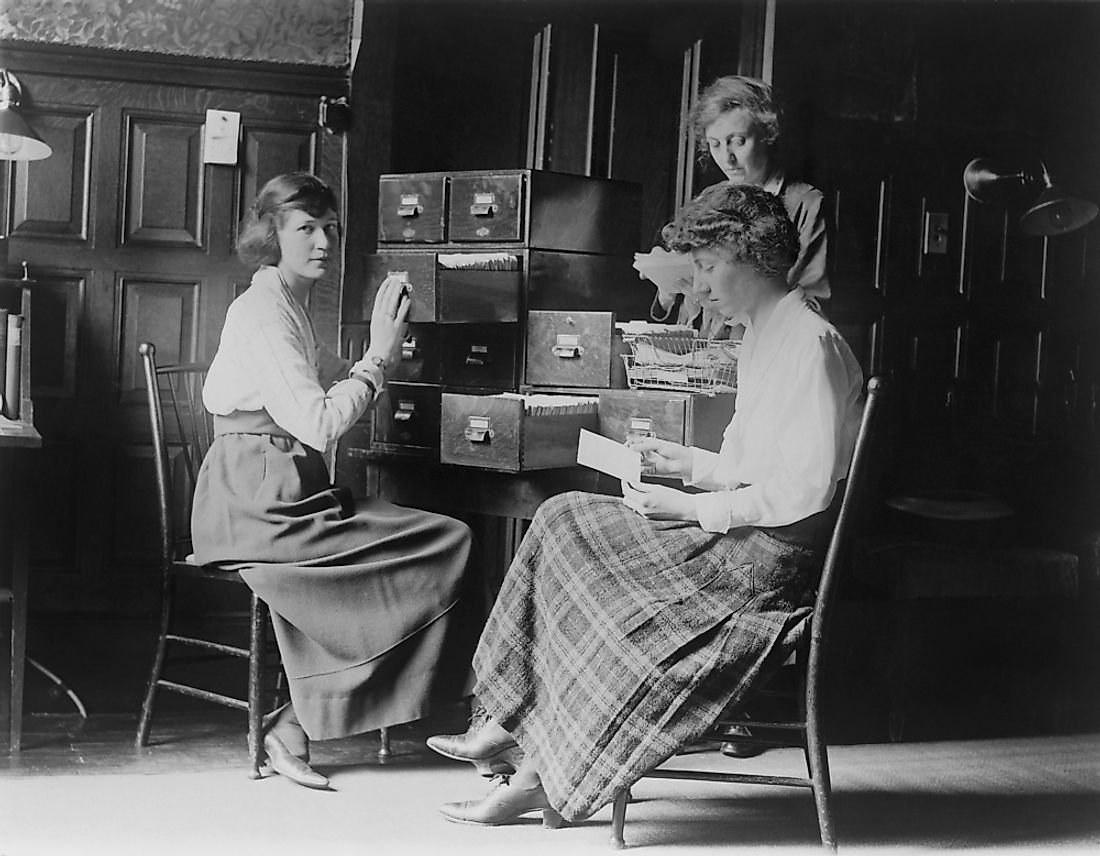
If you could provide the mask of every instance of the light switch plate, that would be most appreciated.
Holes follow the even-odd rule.
[[[949,218],[946,213],[925,212],[925,217],[923,241],[923,254],[947,254],[947,245]]]

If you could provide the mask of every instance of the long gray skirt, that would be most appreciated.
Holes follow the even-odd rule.
[[[725,708],[789,655],[784,633],[808,615],[831,511],[783,529],[740,528],[724,535],[705,532],[695,523],[649,521],[623,506],[620,498],[573,492],[555,497],[541,505],[507,574],[475,655],[476,692],[489,713],[516,737],[527,758],[533,759],[551,803],[570,821],[586,817],[710,726]]]
[[[374,499],[352,504],[342,491],[331,487],[322,455],[291,438],[259,434],[226,434],[215,438],[199,474],[192,517],[192,537],[197,561],[239,570],[246,583],[269,605],[296,715],[311,739],[335,738],[421,718],[439,704],[459,699],[471,689],[470,659],[479,624],[462,593],[471,540],[469,528],[459,520]]]

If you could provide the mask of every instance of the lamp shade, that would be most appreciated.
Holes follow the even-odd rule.
[[[52,154],[52,149],[29,125],[17,109],[21,99],[21,88],[15,76],[5,70],[0,69],[0,160],[10,160],[27,161],[44,159]]]
[[[1030,209],[1021,217],[1020,226],[1025,233],[1034,235],[1053,236],[1072,231],[1087,224],[1096,217],[1098,210],[1097,204],[1070,196],[1057,186],[1053,185],[1044,189]]]
[[[1089,223],[1098,213],[1098,206],[1090,201],[1074,197],[1054,183],[1045,165],[1040,161],[1041,173],[1002,170],[986,159],[974,159],[965,167],[963,174],[963,182],[967,195],[979,202],[1005,206],[1025,204],[1032,200],[1037,188],[1042,188],[1019,220],[1021,230],[1029,235],[1054,236],[1075,230]]]

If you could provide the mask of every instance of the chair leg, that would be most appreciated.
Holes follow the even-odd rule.
[[[389,729],[383,726],[380,730],[380,743],[377,758],[380,763],[386,763],[392,756],[390,744]]]
[[[263,669],[266,650],[266,629],[268,618],[268,610],[266,604],[253,593],[251,597],[251,619],[248,670],[248,745],[250,768],[250,777],[254,779],[261,778],[260,768],[263,761],[262,742],[263,695]]]
[[[141,747],[147,746],[158,685],[163,673],[167,643],[167,638],[171,625],[173,612],[175,583],[169,574],[165,571],[162,582],[162,589],[160,623],[156,648],[151,672],[141,710],[136,738],[136,746]]]
[[[829,851],[836,852],[837,846],[832,820],[831,803],[831,786],[827,750],[821,737],[818,719],[815,712],[811,714],[807,721],[807,757],[813,794],[818,817],[819,829],[822,845]]]
[[[626,788],[619,792],[613,801],[612,820],[612,834],[610,843],[613,849],[624,849],[626,845],[624,837],[624,832],[627,806],[630,799],[630,789]]]

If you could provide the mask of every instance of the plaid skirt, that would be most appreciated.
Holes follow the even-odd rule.
[[[469,694],[471,682],[470,661],[481,616],[468,592],[467,564],[472,533],[465,523],[442,515],[400,507],[376,498],[355,503],[347,493],[331,486],[323,456],[292,438],[262,434],[230,433],[216,438],[205,458],[197,481],[192,518],[192,538],[197,561],[239,570],[243,579],[269,606],[295,712],[310,739],[335,738],[421,718],[437,707]]]
[[[808,615],[830,520],[817,515],[791,527],[775,529],[741,528],[725,534],[708,533],[693,523],[649,520],[626,508],[619,498],[575,492],[555,496],[540,507],[506,577],[475,654],[476,693],[488,712],[516,737],[527,758],[533,759],[551,804],[569,820],[583,819],[706,730],[728,706],[789,655],[786,632]]]

